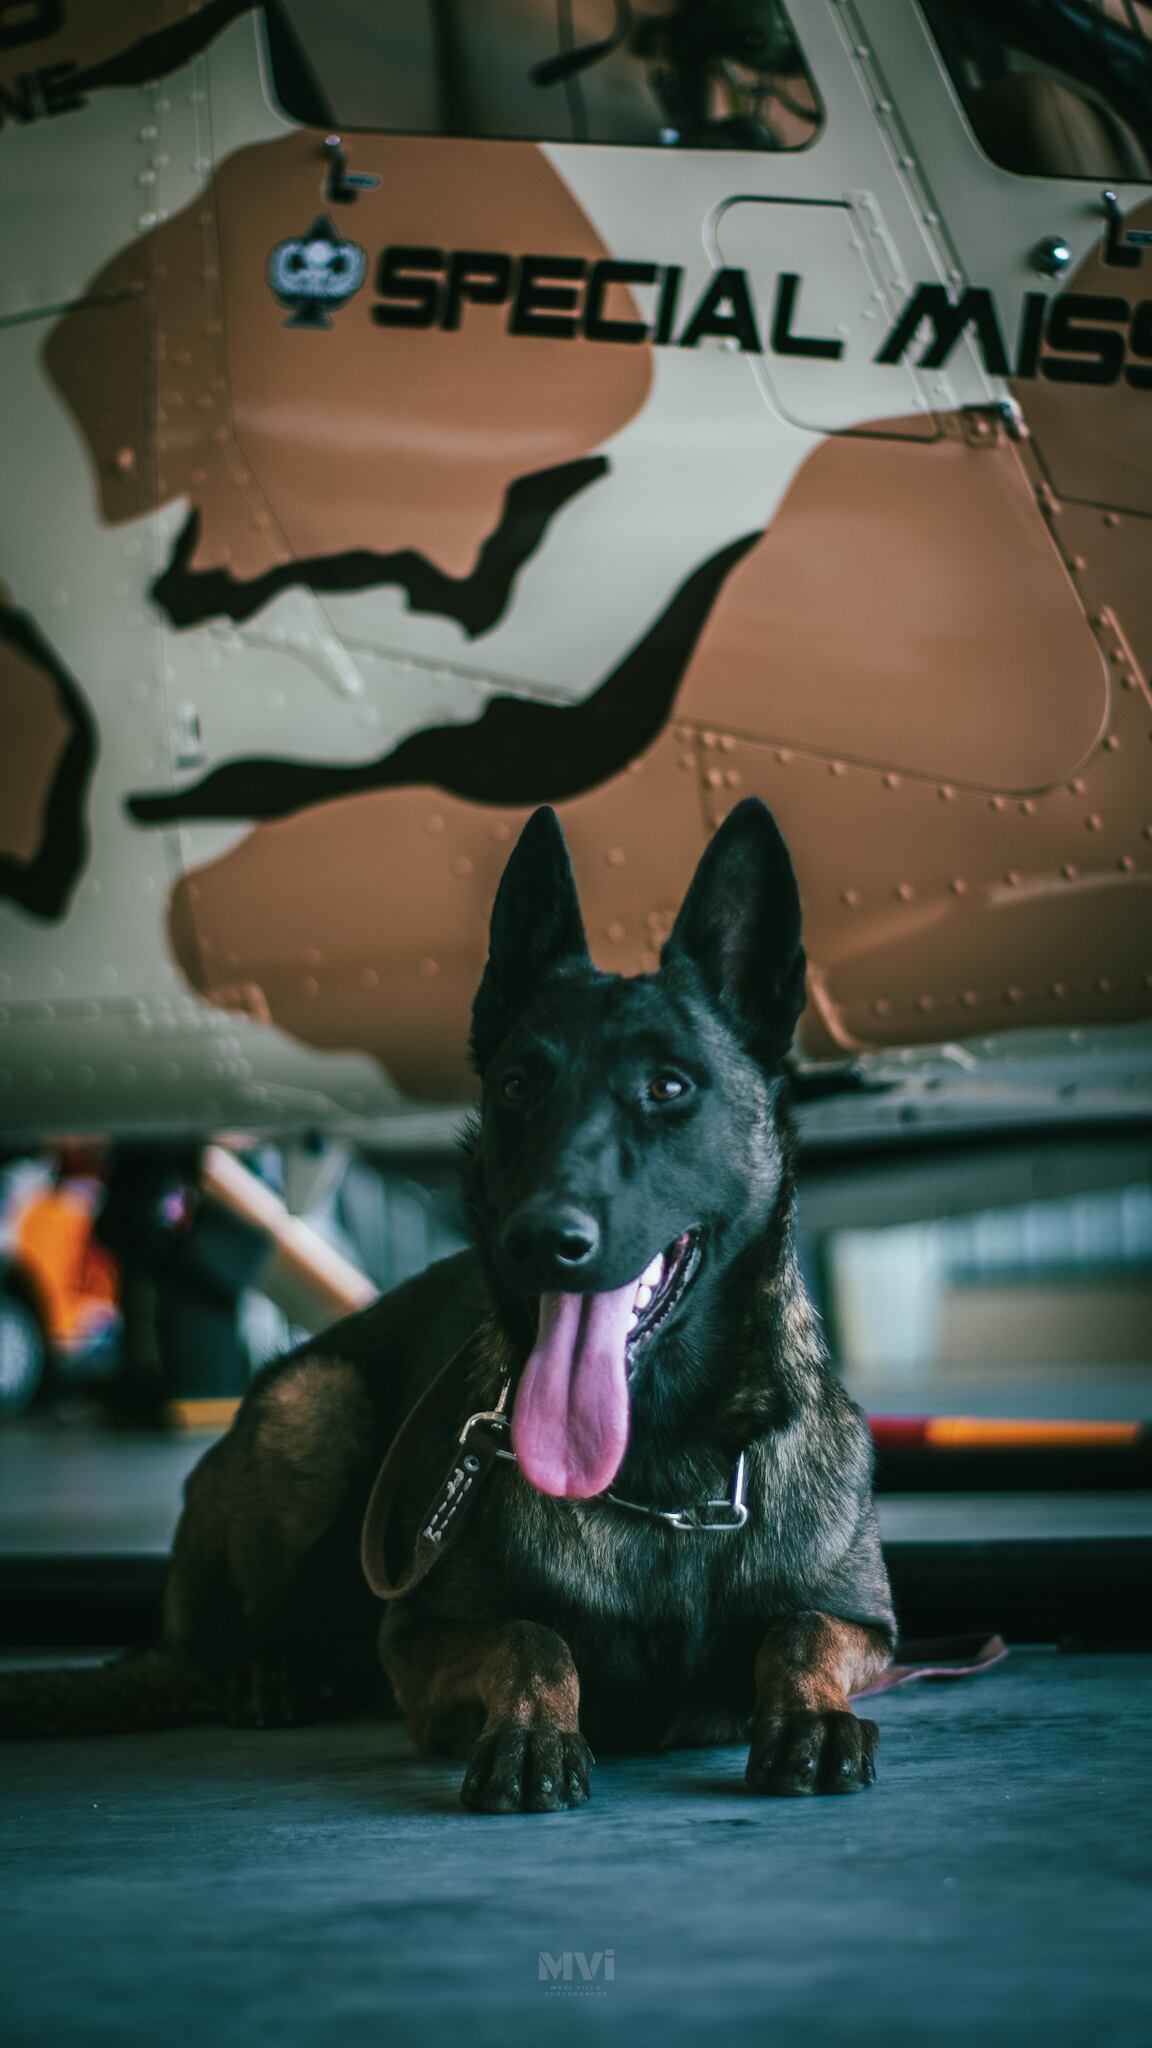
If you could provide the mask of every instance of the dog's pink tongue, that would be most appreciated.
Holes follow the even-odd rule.
[[[547,1293],[540,1298],[538,1339],[521,1377],[512,1417],[512,1442],[519,1465],[534,1486],[551,1495],[588,1498],[611,1484],[624,1457],[629,1423],[629,1396],[625,1346],[636,1289],[635,1279],[622,1289],[599,1294]]]

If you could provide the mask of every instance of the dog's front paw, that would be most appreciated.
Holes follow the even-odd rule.
[[[755,1793],[774,1795],[841,1794],[857,1792],[874,1783],[878,1730],[876,1724],[847,1712],[800,1711],[782,1715],[759,1714],[754,1724],[746,1775],[747,1786]]]
[[[593,1758],[581,1735],[548,1725],[543,1726],[508,1720],[481,1734],[470,1753],[460,1796],[463,1805],[470,1810],[490,1813],[551,1812],[582,1805],[589,1797],[589,1768]]]

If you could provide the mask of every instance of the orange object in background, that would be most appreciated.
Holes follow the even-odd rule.
[[[78,1349],[90,1341],[117,1311],[118,1268],[110,1254],[92,1238],[92,1226],[100,1191],[95,1181],[69,1180],[38,1186],[12,1221],[11,1246],[17,1260],[36,1289],[50,1342],[64,1349]]]
[[[1148,1436],[1148,1424],[1132,1421],[1050,1420],[967,1417],[921,1417],[873,1416],[868,1419],[874,1443],[881,1449],[931,1448],[977,1450],[1093,1449],[1141,1446]]]

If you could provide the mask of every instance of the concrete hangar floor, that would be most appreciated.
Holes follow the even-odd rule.
[[[731,1748],[601,1762],[590,1806],[562,1816],[472,1817],[456,1806],[457,1766],[415,1760],[400,1724],[359,1721],[299,1731],[189,1730],[100,1741],[24,1744],[5,1755],[2,1788],[6,2039],[61,2048],[153,2048],[153,2044],[358,2044],[522,2041],[689,2044],[713,2036],[752,2044],[1038,2042],[1058,2048],[1144,2048],[1149,2013],[1148,1708],[1152,1656],[1022,1650],[974,1681],[894,1692],[871,1703],[881,1729],[881,1778],[872,1792],[852,1800],[754,1800],[743,1791],[743,1754]]]

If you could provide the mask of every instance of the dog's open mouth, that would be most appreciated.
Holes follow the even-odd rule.
[[[688,1231],[652,1260],[636,1284],[633,1308],[629,1318],[626,1346],[629,1357],[660,1328],[683,1295],[699,1264],[700,1244],[698,1232]]]
[[[542,1492],[563,1497],[588,1498],[609,1487],[622,1463],[627,1443],[630,1412],[630,1366],[638,1350],[663,1325],[683,1295],[700,1263],[699,1234],[689,1230],[650,1262],[638,1278],[604,1293],[544,1293],[540,1298],[537,1340],[518,1385],[512,1416],[512,1444],[524,1475]]]

